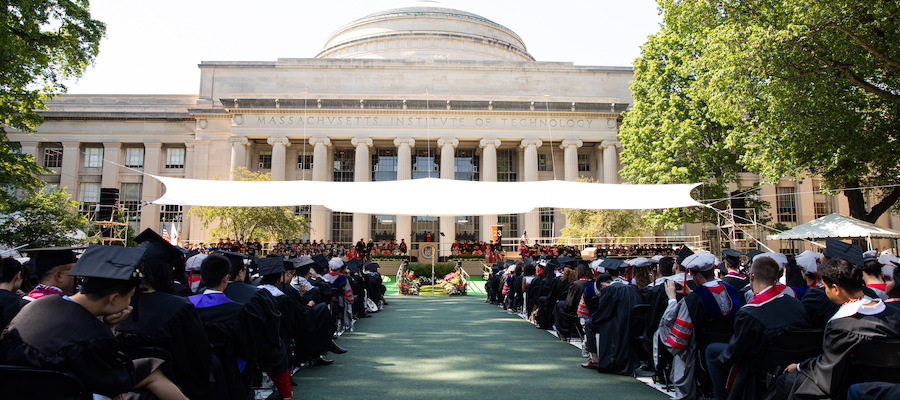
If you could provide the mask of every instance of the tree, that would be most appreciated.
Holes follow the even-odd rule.
[[[73,201],[65,191],[60,189],[42,189],[25,199],[13,202],[11,207],[3,208],[3,222],[0,226],[0,243],[10,248],[26,245],[30,248],[38,248],[58,246],[70,246],[83,243],[85,233],[88,229],[88,219],[77,211],[77,202]]]
[[[37,174],[45,171],[35,163],[33,156],[21,154],[7,141],[6,128],[32,133],[37,125],[44,121],[37,111],[46,108],[44,102],[50,97],[66,90],[63,80],[79,78],[88,65],[92,64],[99,51],[99,43],[105,32],[105,24],[90,17],[88,0],[37,0],[31,1],[6,1],[0,13],[3,22],[0,26],[0,185],[7,188],[18,189],[35,193],[42,184]],[[0,207],[9,206],[14,199],[13,190],[0,192]]]
[[[858,188],[896,185],[900,174],[900,45],[900,3],[839,0],[690,1],[660,0],[666,26],[686,37],[703,35],[704,40],[698,41],[700,56],[692,71],[705,77],[702,96],[719,117],[739,128],[731,141],[744,147],[739,161],[747,170],[758,173],[769,182],[785,177],[800,179],[815,176],[823,178],[821,188],[842,190],[847,197],[851,216],[873,223],[900,200],[900,187],[863,190]],[[874,195],[875,201],[867,208],[866,194]]]
[[[575,238],[602,237],[640,236],[653,229],[654,225],[644,218],[641,212],[636,210],[608,210],[586,209],[561,209],[566,218],[566,224],[561,233],[562,237]],[[578,182],[595,182],[590,178],[582,177],[577,179]]]
[[[198,217],[205,228],[217,224],[210,232],[212,237],[229,238],[244,242],[252,238],[260,237],[264,240],[293,238],[309,232],[309,221],[301,215],[296,215],[290,207],[192,207],[189,214]],[[233,173],[234,180],[243,181],[271,181],[271,175],[267,173],[258,173],[239,166]]]

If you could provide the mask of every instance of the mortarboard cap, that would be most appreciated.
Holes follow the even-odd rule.
[[[321,273],[328,269],[329,265],[329,261],[324,255],[320,254],[316,254],[311,256],[312,260],[316,263],[317,267],[315,268],[317,272]]]
[[[275,257],[268,257],[264,258],[256,258],[254,260],[258,267],[259,275],[263,276],[283,273],[285,269],[283,259]]]
[[[328,266],[330,270],[340,270],[343,265],[344,267],[344,263],[343,260],[337,257],[333,257],[332,259],[328,261]]]
[[[302,255],[297,259],[296,263],[297,267],[304,266],[312,264],[315,264],[315,262],[310,256],[306,255]]]
[[[187,259],[185,263],[185,269],[193,271],[200,271],[201,263],[209,256],[206,254],[197,254]]]
[[[676,264],[684,266],[683,261],[689,256],[694,254],[695,253],[689,249],[687,245],[684,245],[678,250],[676,260]]]
[[[516,262],[515,260],[514,260],[509,259],[505,260],[505,265],[508,266],[513,266],[517,263]]]
[[[104,245],[91,245],[86,250],[69,273],[73,276],[92,278],[104,278],[116,280],[130,280],[137,277],[137,270],[147,249]]]
[[[825,257],[830,258],[844,258],[849,260],[860,267],[864,265],[863,256],[863,249],[860,247],[852,244],[846,243],[836,239],[830,238],[826,238],[826,248],[824,254]]]
[[[358,259],[351,259],[344,263],[344,264],[352,274],[357,273],[359,272],[361,265],[362,267],[364,263],[362,260]]]
[[[740,265],[740,256],[745,254],[743,252],[728,248],[722,250],[722,253],[726,261],[733,266],[737,266]]]
[[[34,263],[33,270],[37,278],[40,278],[54,268],[58,266],[75,263],[77,260],[74,250],[84,249],[84,247],[52,247],[48,248],[39,248],[22,250],[28,255]]]
[[[575,259],[572,258],[567,255],[563,255],[557,258],[558,262],[562,265],[566,265],[566,264],[575,262]]]
[[[605,270],[615,270],[626,267],[626,263],[621,260],[612,258],[606,258],[599,266]]]
[[[690,255],[683,260],[683,266],[686,270],[702,272],[711,270],[717,266],[718,261],[712,253],[702,252]]]
[[[817,269],[818,265],[817,261],[823,255],[820,253],[814,252],[810,250],[806,250],[795,257],[796,264],[807,274],[812,274],[817,273]]]
[[[230,261],[233,268],[242,268],[246,265],[244,261],[248,257],[242,254],[229,251],[220,250],[216,250],[213,254],[218,254],[226,257]]]
[[[753,258],[758,255],[763,253],[763,252],[757,249],[755,249],[750,251],[745,254],[747,256],[748,260],[748,262],[752,262]]]
[[[157,259],[172,264],[183,265],[185,258],[185,253],[181,251],[178,247],[174,246],[151,229],[147,228],[133,240],[140,245],[137,247],[146,249],[144,256],[144,260]]]
[[[534,261],[532,258],[526,257],[522,260],[524,265],[534,265]]]
[[[761,257],[767,257],[773,259],[779,266],[779,270],[783,270],[789,262],[786,255],[780,253],[769,252],[765,253],[760,253],[755,255],[751,261],[751,262]]]
[[[657,264],[665,257],[661,255],[656,255],[650,258],[649,259],[649,263],[653,264]]]
[[[643,257],[640,257],[629,261],[628,264],[629,265],[633,267],[640,268],[649,266],[650,262],[651,261],[647,258]]]
[[[604,260],[605,259],[598,259],[591,262],[591,268],[598,272],[598,273],[602,273],[605,272],[605,269],[601,267],[601,265]]]
[[[876,251],[872,250],[863,253],[863,261],[866,262],[871,261],[875,261],[878,259],[878,255]]]
[[[379,268],[380,267],[378,263],[372,262],[370,262],[365,264],[365,269],[368,271],[377,271]]]
[[[888,276],[892,276],[895,269],[900,263],[900,259],[895,255],[891,253],[885,253],[880,256],[878,260],[882,265],[882,275]]]
[[[297,257],[286,260],[283,261],[285,271],[295,270],[296,269],[298,265],[299,259]]]
[[[185,260],[196,255],[200,254],[200,250],[196,249],[193,249],[189,250],[182,247],[176,246],[176,248],[184,254],[184,256]]]

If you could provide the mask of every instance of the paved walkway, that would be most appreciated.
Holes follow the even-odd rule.
[[[336,361],[330,366],[303,369],[293,376],[296,383],[294,399],[579,399],[583,398],[624,400],[651,399],[666,399],[664,395],[630,377],[600,374],[577,366],[585,360],[575,347],[559,341],[516,316],[484,303],[480,296],[441,298],[390,296],[384,311],[357,322],[356,331],[345,333],[337,342],[351,351],[341,355],[328,355]]]

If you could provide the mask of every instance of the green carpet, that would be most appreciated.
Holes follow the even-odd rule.
[[[467,296],[436,298],[412,296],[390,296],[385,310],[357,322],[355,332],[347,332],[336,342],[350,351],[345,354],[327,356],[335,360],[334,365],[301,369],[293,378],[300,385],[295,388],[294,399],[549,399],[578,399],[582,398],[623,400],[662,399],[666,396],[630,377],[600,374],[595,371],[582,369],[578,364],[585,360],[575,347],[561,342],[514,315],[509,315],[495,306],[483,303],[481,296]]]

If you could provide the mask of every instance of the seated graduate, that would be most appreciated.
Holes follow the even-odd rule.
[[[371,262],[364,265],[365,270],[364,275],[367,285],[367,295],[374,303],[379,304],[386,305],[387,303],[384,297],[386,291],[386,287],[383,283],[382,277],[378,270],[380,267],[377,263]]]
[[[685,269],[692,275],[692,280],[700,286],[680,300],[676,300],[674,283],[667,282],[665,287],[669,303],[660,323],[660,335],[664,337],[664,345],[674,357],[672,364],[672,381],[675,387],[675,399],[697,399],[696,380],[695,375],[700,368],[697,364],[698,351],[704,351],[709,343],[727,340],[733,332],[733,319],[742,304],[736,290],[731,286],[715,279],[713,270],[716,264],[716,257],[709,253],[696,253],[683,260]]]
[[[115,336],[116,325],[128,317],[132,310],[129,305],[139,279],[135,271],[144,253],[143,249],[96,245],[89,247],[70,271],[73,276],[85,277],[80,292],[71,296],[47,295],[33,301],[14,318],[0,340],[0,363],[5,364],[67,372],[76,376],[89,392],[112,397],[138,389],[147,390],[159,399],[186,399],[179,389],[158,369],[163,360],[151,358],[132,360],[120,352],[119,344]]]
[[[290,382],[290,373],[286,347],[280,336],[280,324],[281,316],[274,298],[269,290],[260,289],[245,282],[247,278],[247,268],[244,262],[245,256],[238,253],[219,251],[231,262],[232,268],[230,272],[231,280],[223,292],[230,300],[243,305],[241,312],[247,315],[252,323],[252,333],[254,345],[254,351],[253,355],[256,366],[270,377],[274,383],[280,397],[288,400],[293,394]],[[250,386],[250,380],[245,378],[253,377],[252,369],[244,369],[245,385]]]
[[[886,289],[887,289],[886,293],[889,297],[888,300],[885,300],[886,305],[900,309],[900,282],[898,282],[898,276],[900,276],[900,268],[890,268],[889,270],[891,274],[891,280],[887,284]]]
[[[246,400],[250,394],[250,386],[245,386],[241,373],[252,358],[253,347],[251,322],[247,314],[242,312],[243,305],[232,301],[223,292],[230,281],[231,262],[223,256],[214,254],[205,257],[201,262],[200,271],[202,281],[206,288],[202,293],[188,298],[195,308],[214,353],[223,371],[228,400]]]
[[[142,274],[138,295],[133,303],[134,311],[116,327],[116,335],[126,354],[132,355],[141,348],[154,347],[164,349],[173,357],[167,366],[172,373],[169,377],[191,399],[206,399],[211,388],[212,360],[212,349],[193,305],[186,298],[176,295],[172,277],[173,265],[181,265],[177,269],[183,270],[183,253],[149,228],[134,239],[145,251],[139,270]]]
[[[808,273],[815,273],[816,280],[810,285],[817,286],[808,288],[802,299],[811,327],[815,329],[824,329],[826,324],[838,310],[840,306],[831,301],[826,292],[817,268],[813,271],[812,264],[807,261],[807,255],[799,258],[808,270],[807,277],[808,282],[813,282],[810,278]],[[850,260],[862,269],[864,249],[855,245],[827,237],[825,251],[818,259],[817,266],[829,258],[845,258]],[[871,289],[864,286],[862,290],[864,295],[874,298],[879,296]]]
[[[326,302],[320,303],[304,299],[299,291],[292,286],[283,282],[277,285],[291,300],[294,306],[293,312],[295,323],[293,342],[295,362],[305,362],[310,366],[330,365],[334,360],[325,359],[324,355],[329,351],[336,353],[347,353],[346,349],[340,347],[333,341],[336,325]],[[291,280],[296,273],[308,274],[311,266],[307,264],[297,267],[296,266],[300,259],[285,261],[285,271],[283,280]],[[306,290],[305,284],[302,289]]]
[[[836,304],[841,304],[840,309],[828,322],[825,327],[823,346],[824,353],[818,357],[796,364],[789,365],[777,380],[777,391],[778,399],[800,399],[838,396],[831,391],[837,388],[849,364],[849,356],[857,345],[877,338],[900,338],[900,311],[892,307],[886,307],[884,302],[877,298],[871,298],[863,293],[862,269],[847,258],[829,258],[820,264],[819,273],[824,283],[827,296]],[[859,382],[872,381],[862,375],[861,371],[855,371]]]
[[[745,254],[745,253],[732,249],[725,249],[722,251],[724,260],[723,263],[727,272],[723,278],[722,276],[722,281],[732,286],[739,291],[750,283],[747,277],[740,273],[740,256]]]
[[[333,258],[328,261],[329,272],[321,278],[329,283],[334,288],[342,294],[336,299],[338,303],[344,312],[340,315],[342,327],[349,329],[353,323],[353,319],[352,308],[354,300],[354,294],[347,273],[347,269],[343,261],[339,258]]]
[[[631,375],[638,366],[638,358],[629,343],[629,321],[632,308],[641,302],[641,295],[637,287],[626,282],[620,277],[625,271],[625,263],[620,260],[608,258],[601,264],[608,274],[599,276],[594,284],[599,296],[597,303],[597,310],[587,319],[584,328],[590,360],[581,367],[588,368],[596,368],[599,372],[623,375]]]
[[[593,272],[587,264],[579,264],[574,270],[575,280],[569,284],[565,299],[558,301],[555,311],[554,319],[559,338],[576,336],[572,329],[577,329],[578,316],[577,311],[586,287],[592,284],[594,279]]]
[[[21,263],[10,257],[8,258],[3,258],[0,264],[0,313],[5,308],[11,304],[16,303],[21,299],[20,287],[23,281],[23,274],[25,271]]]
[[[65,295],[75,291],[75,279],[69,273],[77,259],[74,251],[83,247],[55,247],[53,248],[41,248],[24,250],[34,261],[34,272],[38,280],[38,284],[17,302],[13,302],[5,307],[3,311],[3,326],[6,326],[22,307],[39,298],[49,295]]]
[[[778,264],[768,256],[755,259],[750,272],[750,282],[756,295],[736,313],[734,324],[734,334],[728,343],[712,343],[706,347],[706,360],[716,399],[745,399],[750,400],[762,398],[766,388],[756,387],[762,378],[760,366],[767,344],[778,334],[792,330],[809,328],[806,311],[800,301],[783,293],[777,288]],[[730,393],[726,389],[729,368],[733,368],[734,380]]]
[[[886,294],[886,284],[882,276],[882,265],[878,260],[878,255],[876,251],[868,251],[863,253],[863,265],[862,269],[865,286],[871,289],[881,300],[885,300],[889,297]]]

